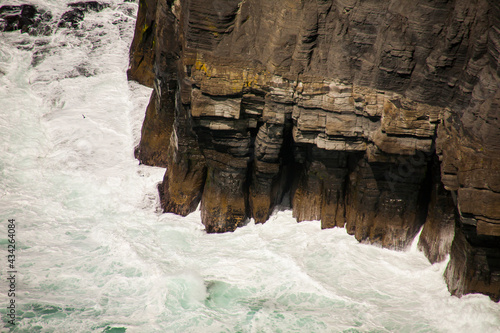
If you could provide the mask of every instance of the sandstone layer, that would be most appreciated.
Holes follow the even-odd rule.
[[[492,0],[452,0],[448,1],[406,0],[363,1],[357,0],[212,0],[142,0],[134,39],[131,50],[130,78],[155,86],[145,122],[138,157],[143,163],[167,166],[167,171],[160,189],[164,210],[185,215],[194,211],[201,200],[201,218],[208,232],[231,231],[252,219],[263,224],[277,206],[289,205],[298,221],[321,220],[323,228],[344,227],[360,241],[397,249],[407,248],[423,225],[419,246],[433,263],[451,257],[445,276],[451,292],[457,295],[479,291],[498,301],[500,294],[500,3]]]

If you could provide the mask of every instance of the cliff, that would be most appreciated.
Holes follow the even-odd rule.
[[[168,167],[159,191],[164,211],[185,215],[195,210],[201,200],[202,220],[208,232],[226,232],[245,225],[251,217],[258,223],[264,223],[276,207],[290,206],[297,221],[320,220],[323,228],[344,227],[360,241],[397,249],[406,249],[423,225],[419,245],[432,263],[451,256],[445,275],[451,293],[458,295],[480,291],[498,302],[500,294],[500,4],[493,0],[386,0],[382,1],[338,0],[184,0],[141,0],[135,37],[131,49],[130,78],[154,87],[143,128],[143,136],[135,155],[144,163]]]

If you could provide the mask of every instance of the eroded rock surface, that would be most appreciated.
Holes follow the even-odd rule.
[[[405,249],[424,224],[420,247],[433,263],[451,256],[446,275],[452,293],[482,292],[497,300],[500,296],[500,162],[500,3],[492,0],[425,1],[421,0],[348,1],[242,0],[143,0],[141,4],[134,42],[132,46],[129,77],[154,86],[154,97],[149,105],[138,158],[144,163],[168,166],[160,189],[164,211],[186,214],[195,209],[200,200],[202,220],[208,232],[231,231],[252,219],[263,224],[277,205],[290,205],[297,220],[321,220],[323,228],[344,227],[360,241],[380,244],[387,248]],[[478,273],[482,283],[471,283]]]

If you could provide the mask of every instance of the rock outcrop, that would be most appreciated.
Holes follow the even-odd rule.
[[[320,219],[323,228],[344,227],[360,241],[397,249],[406,249],[423,225],[419,246],[432,262],[441,261],[451,254],[446,276],[451,292],[458,295],[480,291],[499,301],[500,292],[500,3],[492,0],[412,1],[215,0],[142,0],[140,7],[135,39],[132,45],[129,77],[154,86],[137,156],[144,163],[166,166],[167,171],[160,189],[162,206],[167,211],[185,215],[195,210],[201,199],[202,220],[208,232],[231,231],[252,219],[263,224],[277,206],[289,205],[298,221]]]
[[[32,35],[48,35],[52,33],[55,26],[59,28],[78,28],[80,23],[83,21],[85,14],[92,11],[97,12],[101,11],[109,6],[109,4],[96,1],[84,1],[80,2],[67,3],[69,10],[63,13],[59,19],[55,20],[51,12],[37,7],[31,4],[13,5],[6,5],[0,6],[0,31],[14,31],[19,30],[23,33],[28,33]]]
[[[39,34],[37,33],[45,34],[50,32],[50,27],[47,23],[52,19],[52,14],[47,11],[37,9],[34,5],[28,4],[24,4],[22,5],[5,5],[0,7],[0,31],[14,31],[19,30],[24,33]]]
[[[154,77],[153,65],[155,52],[154,51],[154,39],[156,27],[155,25],[156,13],[156,1],[139,1],[139,5],[134,36],[130,50],[130,65],[127,74],[129,80],[133,80],[149,87],[153,87]]]

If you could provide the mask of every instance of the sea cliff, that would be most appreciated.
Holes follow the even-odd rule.
[[[131,47],[129,78],[154,88],[144,122],[141,141],[135,155],[142,163],[166,167],[167,171],[159,189],[163,210],[187,216],[201,203],[202,220],[208,232],[228,232],[245,225],[252,217],[257,223],[265,223],[275,208],[290,206],[297,221],[320,220],[323,228],[344,227],[360,241],[395,249],[407,248],[421,228],[419,247],[433,263],[450,257],[445,276],[451,294],[483,293],[498,301],[500,294],[500,3],[492,0],[412,1],[306,0],[185,0],[141,0],[134,40]]]

